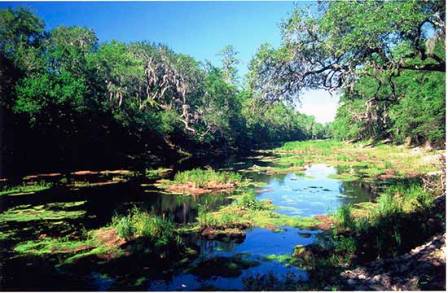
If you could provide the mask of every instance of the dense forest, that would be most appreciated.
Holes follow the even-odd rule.
[[[209,63],[202,63],[186,55],[174,52],[164,45],[140,42],[126,44],[116,41],[100,43],[92,30],[81,27],[59,27],[46,32],[43,21],[27,9],[14,9],[0,11],[2,138],[2,172],[15,173],[20,165],[20,172],[53,170],[57,168],[70,168],[127,165],[137,157],[160,161],[181,152],[198,153],[202,150],[209,152],[230,152],[247,150],[256,145],[279,141],[315,138],[323,138],[326,134],[326,128],[315,121],[314,117],[299,113],[292,106],[283,102],[269,103],[262,99],[253,89],[239,81],[236,66],[239,61],[235,49],[229,45],[219,53],[223,63],[219,68]]]
[[[250,64],[249,73],[242,81],[237,72],[238,52],[230,45],[219,52],[223,64],[218,67],[172,51],[166,46],[143,41],[127,44],[116,41],[99,43],[94,31],[83,27],[59,27],[47,32],[43,21],[27,9],[3,9],[0,14],[2,138],[2,172],[17,173],[16,165],[22,170],[87,167],[127,164],[140,156],[156,161],[181,152],[198,153],[202,150],[223,152],[247,150],[257,145],[280,141],[330,137],[344,140],[389,139],[401,143],[442,145],[445,137],[444,64],[444,1],[408,1],[410,2],[321,3],[315,16],[298,8],[282,24],[282,44],[278,49],[266,44],[260,47]],[[303,90],[321,88],[342,93],[336,119],[330,126],[317,123],[313,117],[297,112],[294,106]]]

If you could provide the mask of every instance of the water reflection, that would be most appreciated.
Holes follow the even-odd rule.
[[[245,240],[241,244],[234,241],[226,242],[197,239],[200,250],[199,256],[185,269],[169,279],[153,280],[149,286],[149,290],[163,291],[180,290],[201,290],[205,289],[214,290],[244,290],[244,280],[259,274],[271,274],[280,280],[284,279],[289,274],[293,274],[297,279],[306,281],[308,277],[306,272],[296,267],[291,266],[266,258],[273,255],[291,255],[296,245],[308,245],[315,241],[319,231],[302,230],[295,228],[283,227],[283,232],[275,232],[257,227],[247,232]]]
[[[307,168],[304,175],[299,175],[292,173],[278,177],[271,178],[268,184],[258,196],[258,199],[266,199],[270,200],[279,207],[279,212],[285,214],[295,216],[304,216],[306,217],[330,213],[334,211],[339,207],[346,204],[368,201],[372,199],[372,194],[361,182],[343,181],[329,177],[337,173],[336,168],[322,164],[315,164]]]
[[[195,235],[192,240],[198,247],[198,257],[180,265],[165,259],[160,263],[153,264],[151,259],[139,250],[133,259],[122,258],[112,262],[90,266],[85,263],[82,267],[83,273],[73,274],[78,277],[74,286],[69,278],[61,279],[58,271],[51,274],[43,270],[42,275],[57,277],[59,288],[79,290],[85,288],[100,290],[129,290],[142,289],[162,291],[167,290],[245,290],[245,280],[258,274],[266,275],[271,273],[280,280],[292,273],[300,280],[307,280],[307,273],[299,268],[290,266],[268,256],[277,255],[291,255],[296,245],[308,245],[315,242],[320,232],[284,227],[282,232],[274,232],[266,229],[256,228],[248,230],[244,241],[215,241],[202,239]],[[41,235],[57,236],[87,229],[95,229],[109,224],[114,213],[126,213],[133,205],[146,209],[182,224],[195,222],[201,205],[213,210],[231,201],[228,194],[212,194],[195,197],[164,194],[137,182],[74,190],[65,190],[57,189],[33,195],[17,197],[5,197],[0,200],[5,210],[20,204],[45,205],[75,201],[86,201],[86,203],[75,208],[86,211],[82,217],[64,222],[64,230],[59,226],[51,226],[46,222],[34,221],[31,230],[28,223],[14,222],[1,223],[2,232],[21,231],[19,239],[9,239],[7,250],[8,261],[5,266],[11,273],[7,275],[5,288],[20,288],[30,286],[35,290],[50,288],[53,283],[35,273],[43,267],[34,259],[14,258],[13,248],[17,241],[35,239]],[[256,180],[264,181],[269,184],[259,192],[258,198],[272,200],[273,204],[279,206],[279,212],[290,215],[311,216],[331,212],[341,205],[371,200],[373,195],[361,182],[345,182],[330,177],[338,172],[335,168],[320,164],[310,166],[303,175],[290,174],[282,175],[251,174]],[[21,269],[27,262],[36,264],[37,270],[25,271]],[[47,267],[54,268],[48,262]]]

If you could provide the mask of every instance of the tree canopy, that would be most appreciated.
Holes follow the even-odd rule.
[[[316,10],[295,9],[282,24],[282,46],[276,49],[266,45],[260,48],[252,64],[254,72],[253,85],[262,92],[267,99],[294,99],[305,89],[322,88],[332,90],[352,87],[359,76],[379,71],[388,71],[396,74],[404,70],[445,72],[444,50],[437,50],[436,46],[441,46],[445,37],[445,2],[437,0],[419,1],[421,0],[404,1],[322,1]]]
[[[4,120],[2,152],[6,154],[3,166],[14,171],[14,165],[33,167],[44,166],[48,168],[119,164],[134,161],[142,155],[150,161],[164,160],[183,151],[198,152],[202,149],[214,152],[249,149],[258,144],[290,139],[304,139],[324,135],[314,129],[319,126],[313,119],[280,102],[274,105],[263,102],[254,91],[241,82],[237,74],[238,54],[233,47],[227,46],[219,53],[222,63],[218,66],[201,62],[187,55],[175,52],[166,46],[143,41],[128,43],[112,41],[99,44],[95,32],[88,28],[75,26],[60,26],[46,32],[44,22],[25,8],[0,10],[0,40],[2,111]]]

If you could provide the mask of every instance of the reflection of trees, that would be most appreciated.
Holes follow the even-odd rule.
[[[375,188],[372,184],[360,181],[342,181],[338,191],[342,194],[349,196],[349,198],[342,198],[343,204],[356,203],[368,201],[372,201],[376,197]]]
[[[213,256],[218,252],[220,251],[225,252],[231,252],[235,249],[238,244],[234,241],[222,241],[212,240],[202,239],[202,238],[198,240],[198,243],[200,247],[200,256],[201,260],[203,260],[209,258]]]
[[[152,194],[150,199],[144,203],[147,208],[157,214],[161,215],[177,223],[188,223],[194,221],[198,215],[198,210],[200,205],[207,207],[207,210],[213,210],[220,206],[229,202],[230,200],[224,195],[210,194],[212,195],[190,196],[181,196],[157,194]]]

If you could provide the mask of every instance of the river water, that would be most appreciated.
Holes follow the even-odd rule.
[[[95,189],[65,193],[63,198],[58,190],[44,193],[38,197],[1,198],[2,210],[19,207],[26,203],[30,205],[41,205],[58,204],[61,200],[81,203],[75,207],[86,212],[82,217],[60,226],[36,221],[11,221],[0,223],[2,230],[7,233],[13,230],[19,232],[8,240],[2,242],[2,254],[4,258],[2,287],[6,289],[63,290],[153,290],[157,291],[174,290],[250,290],[257,277],[269,275],[279,280],[293,276],[296,280],[306,282],[308,278],[306,271],[281,261],[274,256],[291,255],[296,245],[308,245],[317,241],[320,230],[303,230],[291,227],[285,227],[275,232],[267,229],[255,228],[248,230],[244,240],[220,241],[202,239],[196,236],[192,238],[198,248],[198,254],[194,260],[178,265],[172,268],[168,259],[158,267],[149,260],[142,259],[105,265],[101,263],[91,266],[88,262],[69,272],[58,270],[55,259],[29,258],[19,257],[10,251],[15,243],[41,235],[57,235],[63,231],[75,233],[81,228],[92,229],[107,225],[115,212],[124,211],[130,207],[136,205],[169,217],[177,223],[189,223],[194,221],[198,214],[198,207],[206,202],[211,208],[230,203],[230,199],[225,195],[208,195],[196,197],[165,195],[131,182],[104,189]],[[304,174],[298,175],[293,173],[272,176],[250,175],[266,181],[267,185],[257,191],[257,198],[261,200],[271,200],[273,204],[279,207],[277,212],[293,216],[313,216],[331,213],[342,205],[372,200],[373,195],[358,182],[345,182],[331,177],[337,173],[336,168],[322,164],[309,165]]]

